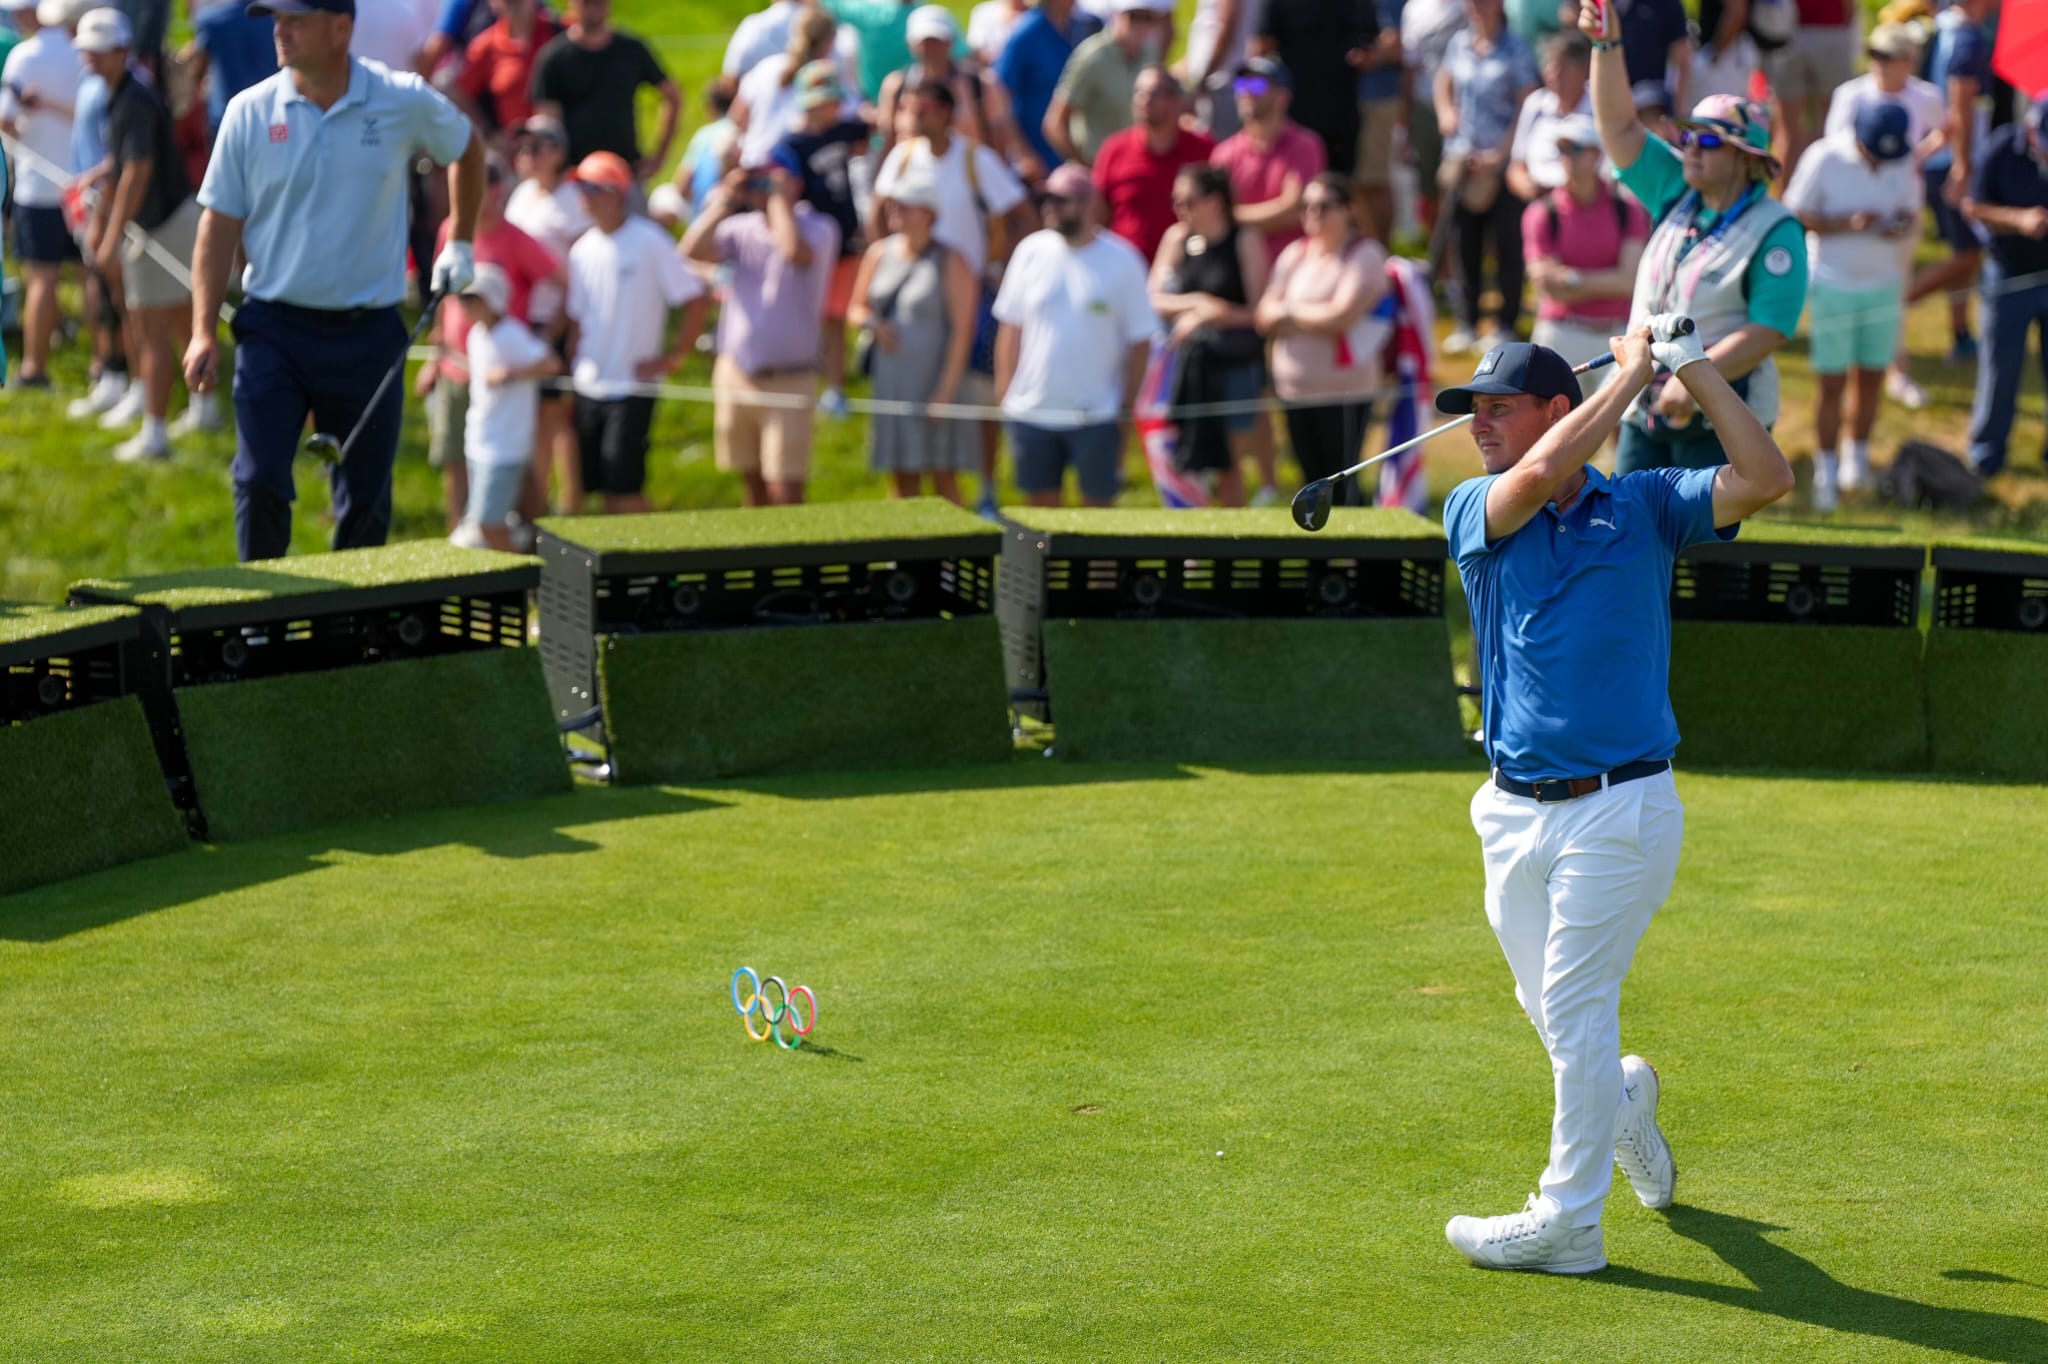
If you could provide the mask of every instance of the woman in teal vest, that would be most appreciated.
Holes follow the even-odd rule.
[[[1798,219],[1768,194],[1780,165],[1770,154],[1770,121],[1764,108],[1731,95],[1712,95],[1677,123],[1680,149],[1647,132],[1638,119],[1626,72],[1616,4],[1581,0],[1580,27],[1593,41],[1592,92],[1600,139],[1624,186],[1639,199],[1657,223],[1639,269],[1629,325],[1632,332],[1658,313],[1692,316],[1714,366],[1767,428],[1776,421],[1780,393],[1772,355],[1796,331],[1806,299],[1807,257],[1804,231]],[[1726,463],[1722,445],[1681,384],[1662,382],[1643,391],[1621,427],[1617,460],[1619,472],[1665,467],[1702,468]]]

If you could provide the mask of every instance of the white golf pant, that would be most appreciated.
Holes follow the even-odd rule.
[[[1674,883],[1683,835],[1683,811],[1669,770],[1568,801],[1546,804],[1500,791],[1489,778],[1472,799],[1471,816],[1484,852],[1487,915],[1514,975],[1517,996],[1552,1059],[1555,1104],[1549,1162],[1538,1187],[1569,1226],[1595,1226],[1611,1184],[1615,1129],[1622,1096],[1619,1033],[1619,992],[1642,934]]]

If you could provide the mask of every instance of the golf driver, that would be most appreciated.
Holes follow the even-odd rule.
[[[329,465],[337,465],[344,461],[367,425],[386,391],[403,371],[410,351],[420,340],[432,323],[445,294],[433,293],[428,299],[403,348],[386,373],[344,440],[338,440],[332,433],[317,431],[307,436],[302,447],[304,452]]]
[[[1304,531],[1318,531],[1326,525],[1333,505],[1335,488],[1341,480],[1471,422],[1472,414],[1468,413],[1343,470],[1304,485],[1295,496],[1291,505],[1293,519]],[[1577,376],[1614,363],[1615,357],[1611,351],[1576,366],[1571,372]],[[1673,325],[1672,336],[1691,334],[1695,330],[1691,318],[1679,318]]]

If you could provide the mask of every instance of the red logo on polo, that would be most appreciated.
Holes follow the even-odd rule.
[[[288,141],[289,127],[287,123],[277,123],[269,125],[269,138],[272,143],[283,143]]]

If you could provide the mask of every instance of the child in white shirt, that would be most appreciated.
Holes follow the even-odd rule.
[[[464,451],[470,487],[463,520],[450,539],[460,545],[508,550],[512,549],[510,522],[534,452],[539,400],[539,379],[561,374],[563,365],[555,350],[534,334],[526,324],[506,314],[511,284],[501,268],[484,262],[459,298],[471,321],[466,346],[470,376],[470,400],[464,432]]]

